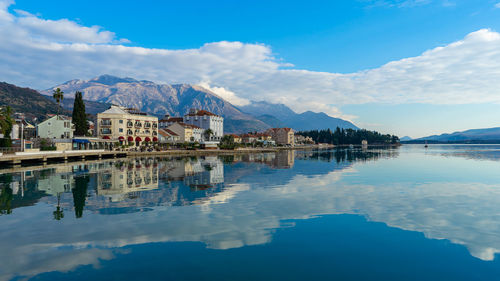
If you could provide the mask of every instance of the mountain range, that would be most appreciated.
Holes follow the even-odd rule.
[[[442,135],[434,135],[416,139],[408,140],[408,142],[426,142],[424,141],[433,142],[449,142],[453,143],[472,142],[500,142],[500,127],[495,127],[493,128],[473,129],[459,132],[440,134]]]
[[[80,90],[87,105],[87,111],[91,113],[102,104],[113,104],[136,108],[160,117],[166,114],[173,116],[181,116],[187,113],[190,108],[198,108],[210,111],[225,118],[225,131],[229,133],[242,133],[252,131],[262,131],[269,128],[286,126],[298,130],[323,129],[340,127],[358,129],[355,125],[348,121],[331,117],[324,113],[305,112],[298,114],[283,104],[275,104],[264,102],[252,102],[248,105],[238,107],[225,100],[208,89],[199,86],[186,84],[157,84],[153,82],[131,78],[122,78],[109,75],[102,75],[89,80],[72,80],[40,92],[49,97],[55,88],[59,88],[68,95]],[[70,109],[73,103],[63,101],[63,107]]]

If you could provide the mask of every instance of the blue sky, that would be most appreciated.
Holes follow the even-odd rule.
[[[204,44],[225,41],[242,43],[205,48],[218,54],[221,48],[245,49],[245,57],[266,67],[262,74],[277,69],[293,70],[285,74],[304,81],[295,93],[273,89],[289,84],[287,80],[274,82],[286,75],[281,71],[269,81],[262,78],[245,81],[235,78],[254,70],[256,63],[249,63],[249,70],[239,69],[223,64],[220,69],[230,68],[234,78],[222,78],[219,70],[189,70],[203,72],[198,75],[177,75],[174,69],[163,75],[144,74],[149,66],[142,72],[125,71],[117,62],[116,68],[106,69],[106,73],[144,78],[159,82],[203,82],[247,100],[266,100],[285,103],[298,111],[311,110],[324,111],[331,115],[350,119],[360,126],[415,137],[470,128],[500,126],[500,115],[497,111],[500,89],[498,73],[480,64],[473,65],[466,59],[490,61],[493,66],[500,65],[500,57],[496,55],[474,59],[470,54],[490,53],[477,47],[500,31],[500,1],[410,0],[307,1],[140,1],[51,1],[7,1],[8,13],[17,19],[14,24],[32,33],[31,38],[45,37],[58,43],[73,43],[134,46],[153,49],[185,51],[203,49]],[[425,51],[447,46],[448,61],[460,58],[461,65],[446,65],[447,70],[432,75],[442,77],[430,86],[428,77],[391,86],[392,81],[401,81],[400,77],[393,77],[394,70],[382,67],[391,61],[401,64],[397,71],[412,69],[425,76],[423,65],[439,64],[443,55],[439,54],[430,59],[421,58]],[[49,76],[36,73],[28,77],[15,79],[23,70],[15,69],[3,74],[18,81],[10,81],[41,89],[75,78],[87,79],[104,73],[75,71]],[[334,87],[331,93],[307,84],[325,73],[329,74],[324,87]],[[74,35],[76,28],[100,26],[85,38]],[[455,50],[452,43],[469,40],[468,49]],[[426,61],[407,65],[399,60],[413,57]],[[384,80],[378,82],[372,94],[364,93],[374,85],[372,80],[384,75]],[[481,74],[476,78],[464,79],[470,72]],[[453,90],[442,90],[446,82],[455,86]],[[363,72],[370,69],[376,72],[367,79]],[[466,36],[480,30],[488,30],[479,36]],[[169,68],[173,61],[169,60],[161,68]],[[342,85],[347,78],[351,79],[348,85]],[[184,69],[184,65],[176,65],[175,69]],[[45,23],[56,23],[61,29]],[[357,81],[362,81],[362,87],[357,88]],[[394,92],[384,91],[385,85]],[[461,93],[462,88],[467,89],[467,94]],[[311,98],[315,103],[303,102]],[[251,84],[262,83],[261,88]],[[416,75],[408,70],[407,76]],[[418,83],[426,84],[415,88]],[[305,75],[297,77],[304,70]]]

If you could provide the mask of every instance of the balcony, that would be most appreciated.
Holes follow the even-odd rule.
[[[129,122],[131,121],[127,122],[127,126],[128,128],[133,127],[133,122]]]
[[[157,131],[153,131],[153,136],[157,136],[158,135]]]
[[[101,129],[101,134],[104,135],[111,135],[112,133],[111,129]]]
[[[151,123],[147,122],[144,124],[144,128],[151,128]]]
[[[149,134],[152,132],[149,130],[145,130],[144,134],[150,135]]]
[[[112,124],[111,120],[102,120],[100,123],[101,126],[111,126]]]
[[[133,131],[131,130],[127,130],[127,134],[130,135],[134,134],[133,133]]]
[[[153,127],[155,130],[158,126],[158,124],[157,123],[153,123]]]
[[[140,128],[142,127],[142,123],[140,122],[136,122],[135,125],[135,127]]]

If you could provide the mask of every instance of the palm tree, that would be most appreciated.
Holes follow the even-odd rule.
[[[204,132],[206,140],[210,140],[210,136],[213,135],[213,131],[210,129],[206,129],[208,130],[204,130],[206,131]]]
[[[64,97],[64,92],[59,88],[55,88],[57,89],[53,90],[53,97],[56,101],[59,106],[58,111],[58,115],[59,113],[60,107],[60,103],[63,101]]]
[[[56,220],[60,220],[65,217],[64,216],[63,210],[60,206],[60,193],[57,193],[58,202],[57,206],[56,211],[53,212],[54,219]]]

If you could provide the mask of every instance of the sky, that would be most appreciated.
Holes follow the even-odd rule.
[[[361,127],[404,136],[418,137],[467,129],[500,127],[500,0],[431,0],[255,1],[96,1],[92,0],[52,1],[0,0],[0,81],[41,90],[75,79],[88,79],[104,74],[150,80],[159,83],[187,83],[203,85],[237,105],[263,100],[287,105],[299,113],[310,110],[349,120]]]

